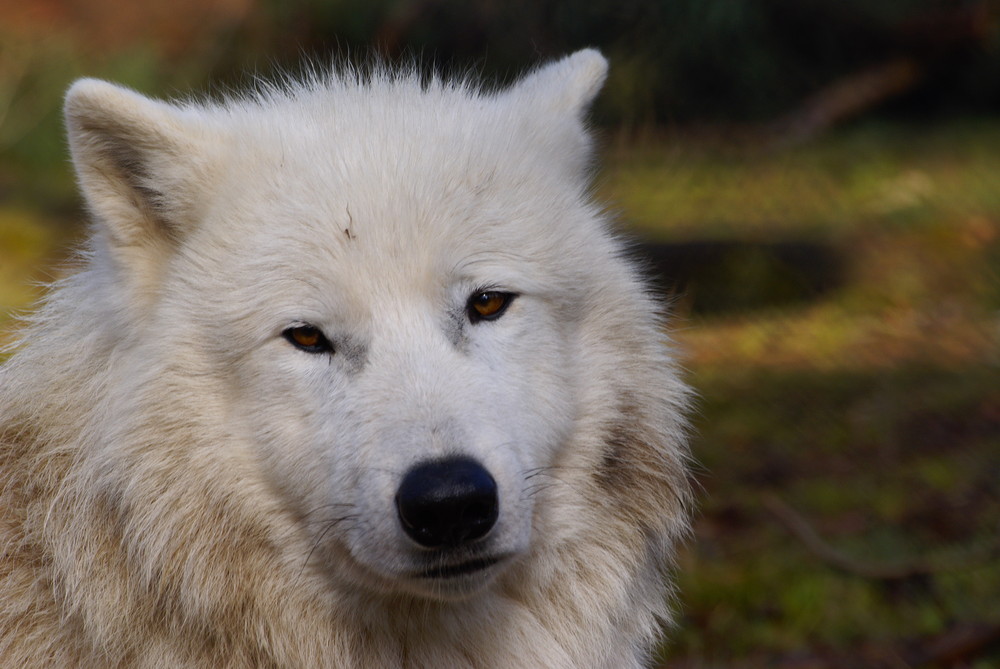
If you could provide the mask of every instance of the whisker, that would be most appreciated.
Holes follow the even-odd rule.
[[[297,578],[301,577],[313,554],[323,541],[327,534],[336,526],[345,521],[355,520],[361,516],[358,514],[352,514],[336,518],[326,521],[327,525],[313,543],[312,547],[306,556],[298,573]]]
[[[553,487],[557,484],[553,482],[548,483],[540,484],[524,488],[522,492],[529,498],[534,497],[540,493]]]

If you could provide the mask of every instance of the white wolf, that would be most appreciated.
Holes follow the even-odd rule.
[[[688,502],[684,410],[687,395],[664,345],[658,309],[587,190],[591,148],[582,117],[606,76],[606,60],[588,49],[537,70],[504,91],[387,71],[319,75],[220,103],[162,103],[101,81],[81,80],[68,91],[66,117],[74,162],[94,225],[80,271],[54,288],[0,373],[0,656],[4,667],[566,667],[640,667],[668,618],[673,545],[686,530]]]

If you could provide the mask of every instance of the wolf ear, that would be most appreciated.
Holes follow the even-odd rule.
[[[511,92],[523,98],[529,106],[543,104],[546,110],[558,113],[569,113],[578,118],[582,116],[600,90],[607,76],[608,62],[599,51],[592,49],[583,49],[552,63],[543,66],[528,75],[515,85]]]
[[[84,79],[75,83],[68,92],[64,108],[70,148],[81,188],[90,208],[113,248],[133,256],[150,254],[162,250],[178,240],[192,223],[199,198],[197,189],[199,167],[204,168],[205,147],[193,122],[180,108],[152,100],[130,90],[98,80]]]

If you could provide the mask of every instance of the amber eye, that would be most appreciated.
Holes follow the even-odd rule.
[[[467,305],[467,312],[471,322],[475,323],[484,320],[494,320],[500,317],[514,299],[515,294],[497,291],[481,291],[473,294],[469,299]]]
[[[318,328],[310,325],[299,325],[286,329],[283,333],[284,338],[301,350],[311,353],[322,353],[333,352],[333,346]]]

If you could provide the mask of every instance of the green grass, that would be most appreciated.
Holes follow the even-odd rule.
[[[1000,123],[983,121],[939,126],[868,125],[790,150],[751,148],[707,151],[678,139],[667,139],[637,148],[629,146],[613,149],[611,162],[602,175],[602,191],[618,201],[632,227],[651,238],[729,238],[755,239],[779,236],[837,238],[854,233],[934,225],[944,217],[1000,214]]]
[[[910,640],[942,633],[956,623],[1000,623],[994,595],[1000,591],[1000,560],[990,552],[997,547],[996,527],[1000,526],[1000,374],[990,368],[960,369],[904,369],[880,373],[726,372],[696,373],[693,380],[702,393],[695,450],[702,467],[697,478],[704,491],[696,541],[688,550],[679,571],[684,609],[683,625],[669,647],[667,656],[728,664],[751,656],[775,658],[806,649],[834,648],[849,654],[864,644],[880,644],[892,649]],[[768,509],[763,500],[775,494],[809,521],[829,545],[866,564],[879,568],[928,562],[936,568],[930,577],[887,582],[839,571],[810,552]]]

